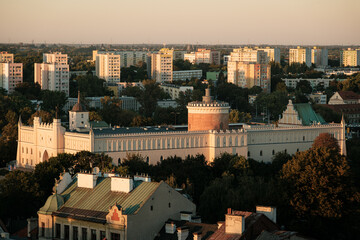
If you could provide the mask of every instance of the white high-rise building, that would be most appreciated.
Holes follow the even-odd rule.
[[[218,65],[220,64],[220,53],[219,51],[204,49],[198,49],[195,53],[195,63],[197,64],[204,63]]]
[[[151,54],[151,78],[155,80],[160,83],[163,82],[172,82],[173,76],[173,50],[171,50],[167,48],[163,48],[157,53]]]
[[[360,66],[360,49],[353,49],[349,48],[346,50],[341,50],[340,53],[340,62],[341,66]]]
[[[244,47],[244,48],[233,49],[233,52],[230,53],[230,57],[229,61],[241,62],[256,63],[265,64],[269,63],[269,59],[267,54],[268,53],[263,50]]]
[[[120,78],[121,70],[120,62],[121,56],[113,53],[109,53],[99,54],[99,52],[96,56],[96,65],[95,63],[96,71],[96,76],[102,79],[106,80],[106,82],[111,83],[115,83],[120,82]]]
[[[290,65],[294,63],[301,63],[299,64],[305,63],[309,68],[311,65],[311,49],[309,48],[302,48],[299,46],[295,49],[289,49],[289,63]]]
[[[316,47],[313,47],[311,50],[311,63],[316,65],[318,67],[324,67],[328,66],[328,50],[325,48],[320,49]]]
[[[14,92],[15,90],[16,85],[23,82],[23,64],[21,63],[13,63],[8,62],[4,63],[0,63],[0,88],[4,88],[9,94]]]
[[[34,82],[39,83],[42,89],[54,91],[61,91],[65,92],[68,97],[69,93],[69,67],[67,58],[67,54],[62,54],[58,52],[54,53],[47,53],[43,55],[43,63],[34,63]]]
[[[186,60],[193,64],[195,64],[195,54],[193,51],[192,53],[188,53],[184,54],[184,59],[186,62]]]
[[[147,56],[148,52],[146,51],[110,51],[94,50],[93,53],[93,59],[94,63],[96,60],[96,56],[99,54],[109,54],[120,55],[120,67],[127,67],[134,66],[140,63],[140,62],[144,62],[144,64],[147,60]]]

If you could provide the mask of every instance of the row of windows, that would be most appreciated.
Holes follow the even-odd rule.
[[[99,231],[99,237],[97,237],[98,230],[94,229],[83,228],[78,226],[72,226],[72,239],[75,240],[80,240],[78,239],[85,240],[101,240],[105,238],[106,236],[105,231]],[[64,224],[63,227],[63,236],[61,236],[61,231],[62,225],[56,222],[55,227],[55,238],[59,239],[61,238],[65,240],[69,240],[70,238],[70,226]],[[45,224],[43,221],[41,224],[40,236],[45,236]],[[120,234],[116,233],[111,233],[111,240],[119,240],[120,238]],[[90,230],[90,238],[89,238],[88,234],[88,230]]]
[[[259,156],[263,156],[263,151],[261,150],[260,149]],[[276,150],[272,150],[272,155],[275,155],[276,152],[274,151]],[[248,151],[248,157],[252,156],[251,155],[250,151]],[[286,148],[283,152],[286,154],[287,154],[287,150]],[[299,152],[299,148],[297,148],[296,152]]]

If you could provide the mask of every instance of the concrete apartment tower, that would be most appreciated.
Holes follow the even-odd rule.
[[[295,49],[289,49],[289,63],[290,65],[294,63],[301,63],[299,64],[305,63],[309,68],[311,65],[311,49],[309,48],[302,48],[299,46]]]
[[[229,111],[230,107],[228,103],[222,102],[218,102],[213,100],[210,94],[210,90],[209,88],[205,90],[205,96],[203,96],[202,102],[190,102],[187,107],[188,111],[188,131],[195,131],[218,130],[225,130],[229,128]]]
[[[160,83],[163,82],[172,82],[173,76],[173,51],[175,50],[171,50],[167,48],[163,48],[157,53],[151,54],[151,78],[155,80]]]
[[[23,64],[21,63],[14,63],[14,55],[6,52],[0,52],[0,88],[4,88],[9,94],[14,92],[15,90],[16,85],[23,82]]]
[[[99,54],[99,52],[96,56],[95,66],[96,70],[96,76],[104,80],[109,83],[116,83],[120,82],[121,70],[121,56],[117,54],[111,53],[103,53]]]

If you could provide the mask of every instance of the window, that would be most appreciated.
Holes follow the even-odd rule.
[[[274,149],[273,151],[272,149],[272,155],[276,154],[275,153]]]
[[[171,203],[169,201],[168,206],[170,209],[171,207]]]
[[[262,149],[260,152],[260,156],[264,155],[263,154]]]
[[[111,240],[120,240],[120,234],[116,233],[111,233]]]
[[[61,225],[57,223],[55,225],[55,238],[60,238],[61,229]]]
[[[41,231],[40,236],[45,236],[45,223],[43,222],[41,222]]]
[[[248,157],[250,157],[250,151],[248,151]]]
[[[82,228],[82,240],[87,240],[87,228]]]
[[[64,238],[65,240],[69,240],[70,238],[69,225],[64,225]]]
[[[151,204],[150,210],[153,211],[153,206]]]
[[[96,240],[96,230],[95,229],[91,229],[91,240]]]
[[[73,227],[73,240],[78,240],[78,227],[74,226]]]
[[[298,147],[297,152],[299,152],[299,148]]]
[[[100,240],[103,240],[105,237],[105,231],[100,231]],[[74,238],[74,240],[75,240],[75,239]]]

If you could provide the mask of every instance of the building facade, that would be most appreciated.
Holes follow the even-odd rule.
[[[318,86],[319,85],[321,85],[325,88],[329,87],[331,81],[334,81],[335,79],[320,78],[314,79],[310,79],[296,78],[294,79],[282,79],[287,87],[296,88],[298,83],[301,81],[305,81],[309,82],[311,87],[314,88]]]
[[[120,67],[128,67],[137,65],[141,62],[146,63],[146,60],[148,52],[146,51],[112,51],[98,50],[94,50],[93,53],[93,59],[94,63],[96,60],[96,56],[99,54],[109,54],[120,55]]]
[[[181,92],[185,93],[186,91],[190,91],[192,92],[194,88],[192,87],[194,86],[181,86],[170,84],[161,84],[160,87],[162,89],[167,93],[169,94],[172,100],[174,100],[178,98],[180,93]]]
[[[295,49],[289,49],[289,65],[294,64],[292,63],[306,64],[309,68],[311,65],[311,49],[309,48],[302,48],[299,46]]]
[[[341,66],[354,66],[352,67],[360,66],[360,49],[353,49],[349,48],[346,50],[341,50],[340,53],[340,62]]]
[[[318,67],[324,67],[328,66],[328,50],[325,48],[320,49],[316,47],[313,47],[311,50],[311,63],[316,65]]]
[[[275,62],[276,63],[280,63],[281,57],[280,48],[273,48],[267,47],[265,48],[257,48],[255,49],[261,50],[267,53],[268,60],[271,61]]]
[[[13,93],[15,90],[16,85],[23,82],[23,65],[24,64],[20,63],[4,62],[6,63],[0,63],[0,88],[4,88],[9,94]]]
[[[235,61],[228,61],[228,70],[227,74],[228,82],[241,87],[246,88],[250,88],[254,86],[258,86],[262,88],[266,92],[270,92],[271,76],[271,68],[269,64],[265,64],[251,63]]]
[[[168,218],[180,220],[181,212],[185,211],[194,216],[196,212],[196,206],[189,200],[181,194],[176,191],[164,182],[152,182],[148,176],[121,177],[115,174],[95,173],[78,173],[73,177],[68,173],[63,174],[60,178],[55,187],[55,193],[49,197],[43,207],[38,210],[39,240],[49,239],[88,240],[105,239],[120,240],[127,239],[150,240],[154,239]]]
[[[120,60],[121,59],[120,55],[119,55],[112,53],[107,53],[99,54],[99,52],[96,56],[95,68],[96,70],[96,76],[104,80],[109,83],[116,83],[120,82],[121,71]]]
[[[243,48],[233,49],[233,52],[230,53],[230,58],[228,62],[242,62],[249,63],[268,64],[269,60],[268,53],[262,49],[254,49],[245,47]]]
[[[196,56],[194,52],[191,53],[188,53],[184,54],[184,58],[185,62],[186,60],[193,64],[195,64],[196,60],[195,62]]]
[[[160,83],[163,82],[172,82],[173,78],[173,50],[167,49],[168,48],[163,48],[157,53],[155,53],[151,54],[151,78],[155,80]]]
[[[0,52],[0,63],[14,63],[14,54],[13,54],[6,52]]]
[[[346,154],[345,141],[345,123],[337,124],[327,124],[316,120],[320,118],[304,119],[304,116],[314,116],[313,112],[303,115],[303,111],[310,108],[302,107],[300,112],[289,103],[288,108],[291,114],[284,113],[284,120],[280,126],[270,125],[261,126],[244,124],[242,128],[231,129],[227,123],[226,116],[229,110],[228,104],[213,102],[206,97],[202,102],[189,102],[189,126],[180,128],[172,127],[148,127],[126,128],[115,127],[102,129],[85,128],[71,131],[64,128],[59,119],[54,119],[52,124],[42,123],[40,118],[35,116],[33,126],[24,126],[20,119],[18,128],[17,167],[33,168],[39,163],[47,160],[51,157],[61,153],[76,153],[84,150],[96,153],[105,153],[113,158],[113,164],[117,165],[128,153],[141,154],[149,164],[154,164],[168,157],[175,155],[184,158],[189,155],[203,154],[209,163],[222,153],[227,152],[253,158],[260,161],[269,162],[276,152],[285,151],[290,154],[309,149],[317,135],[325,132],[333,135],[338,141],[342,154]]]
[[[202,70],[182,70],[180,71],[173,71],[173,81],[182,81],[191,80],[193,78],[200,79],[202,76]]]
[[[196,64],[205,63],[209,64],[220,65],[220,53],[219,51],[204,49],[198,49],[195,53],[195,62]]]

